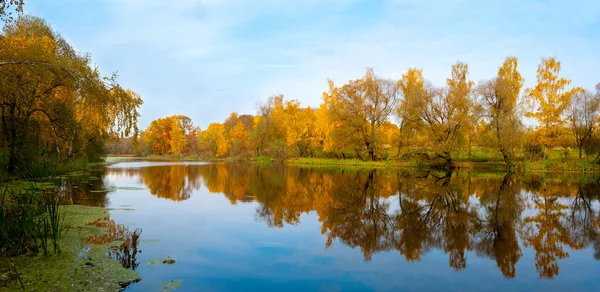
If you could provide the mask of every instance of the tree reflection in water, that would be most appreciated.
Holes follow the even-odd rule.
[[[94,235],[86,237],[85,239],[87,243],[97,245],[102,245],[114,242],[121,242],[118,246],[110,247],[107,253],[110,258],[118,260],[124,267],[135,271],[139,267],[139,262],[136,255],[141,252],[138,248],[140,241],[141,229],[134,229],[132,232],[126,225],[116,224],[114,220],[113,220],[108,217],[104,217],[90,223],[90,225],[107,228],[107,233],[100,235]]]
[[[325,247],[331,246],[337,241],[354,248],[359,247],[367,261],[380,251],[396,251],[408,261],[418,261],[432,249],[442,250],[448,257],[450,266],[457,271],[467,267],[467,252],[492,259],[506,279],[517,275],[515,267],[523,255],[522,248],[532,248],[535,252],[535,265],[540,277],[551,278],[559,274],[558,259],[569,258],[569,251],[591,246],[595,249],[595,257],[600,259],[600,220],[598,207],[600,192],[600,182],[596,177],[543,174],[523,176],[502,173],[446,172],[433,171],[417,173],[402,170],[358,169],[322,169],[300,168],[277,165],[265,167],[249,164],[223,164],[202,165],[173,165],[126,169],[110,169],[109,174],[138,176],[154,196],[177,201],[186,200],[203,185],[210,193],[224,194],[231,203],[257,202],[256,219],[274,228],[300,224],[302,215],[315,211],[321,224],[321,232],[326,236]]]

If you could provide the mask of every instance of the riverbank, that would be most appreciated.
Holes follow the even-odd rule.
[[[443,167],[443,164],[436,164],[425,161],[407,161],[395,160],[373,161],[365,161],[354,159],[335,159],[313,158],[286,159],[287,164],[302,166],[327,166],[350,167],[390,168],[404,168],[427,169],[433,169]],[[584,160],[571,160],[550,159],[546,160],[517,161],[512,170],[525,172],[600,172],[600,165],[592,161]],[[472,161],[457,161],[454,165],[456,169],[476,170],[485,171],[504,171],[509,170],[509,166],[505,162],[489,161],[474,162]]]
[[[301,166],[330,167],[342,167],[385,168],[439,169],[444,167],[444,163],[421,160],[393,160],[365,161],[357,159],[313,158],[294,158],[285,160],[284,163],[291,165]],[[571,157],[565,159],[557,155],[553,155],[546,159],[527,159],[522,157],[514,163],[513,171],[528,172],[600,172],[600,165],[592,160]],[[118,162],[142,160],[151,161],[189,161],[212,162],[235,162],[268,163],[275,161],[267,157],[260,157],[256,159],[233,159],[229,158],[213,159],[208,159],[198,156],[188,156],[178,157],[170,155],[153,155],[145,157],[135,157],[131,156],[119,157],[107,157],[105,165]],[[482,156],[474,156],[472,160],[462,159],[454,162],[455,169],[486,171],[505,171],[509,170],[509,166],[498,157],[488,157]]]
[[[21,291],[21,285],[15,277],[15,270],[9,265],[10,260],[14,263],[17,272],[22,275],[22,281],[26,291],[87,291],[91,289],[95,291],[117,291],[126,283],[130,283],[140,280],[140,275],[133,271],[125,268],[117,260],[109,258],[106,254],[108,248],[115,243],[108,242],[100,245],[87,244],[85,238],[92,236],[103,236],[108,234],[109,229],[98,224],[88,224],[95,221],[108,220],[108,214],[105,208],[79,206],[75,205],[60,206],[64,226],[60,239],[61,254],[52,254],[45,256],[41,254],[32,256],[24,255],[13,257],[9,260],[5,255],[1,255],[2,260],[0,266],[0,283],[7,282],[5,287],[0,286],[0,290],[15,291]]]

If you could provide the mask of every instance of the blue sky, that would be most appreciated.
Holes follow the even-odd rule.
[[[175,0],[171,1],[157,0],[105,1],[93,0],[26,0],[25,11],[44,18],[78,50],[91,53],[93,59],[105,74],[118,71],[121,84],[141,94],[144,100],[140,127],[145,128],[153,119],[174,114],[185,114],[203,129],[212,121],[222,122],[231,112],[255,114],[257,102],[264,101],[269,95],[284,94],[287,98],[300,100],[304,105],[318,106],[329,77],[339,84],[363,75],[367,67],[373,67],[379,76],[398,79],[410,66],[422,68],[426,78],[436,84],[443,85],[452,65],[458,60],[469,63],[471,79],[477,81],[494,77],[498,67],[508,55],[519,57],[519,68],[528,86],[534,84],[537,66],[543,57],[553,56],[563,63],[563,76],[572,79],[574,85],[592,89],[600,80],[600,0],[528,1],[447,0],[443,1],[392,0],[375,1],[345,0]]]

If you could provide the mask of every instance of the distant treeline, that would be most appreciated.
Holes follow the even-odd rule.
[[[394,158],[436,160],[450,166],[460,156],[471,157],[471,150],[481,148],[494,149],[509,166],[517,159],[546,158],[548,148],[561,148],[567,158],[571,148],[577,149],[573,156],[596,161],[600,146],[598,127],[600,103],[600,83],[594,92],[570,85],[571,81],[560,76],[561,64],[553,58],[544,58],[538,68],[537,84],[522,91],[524,81],[517,68],[518,60],[514,57],[508,57],[498,70],[497,76],[476,84],[468,78],[468,64],[459,62],[452,66],[450,76],[444,86],[436,86],[425,80],[421,69],[411,68],[397,80],[380,78],[370,68],[363,77],[338,86],[329,80],[329,90],[323,94],[323,102],[318,108],[302,107],[298,100],[286,100],[282,95],[269,97],[267,101],[259,104],[257,115],[240,115],[233,113],[222,123],[212,123],[203,131],[194,126],[188,117],[177,115],[156,120],[141,134],[140,145],[135,149],[125,146],[130,140],[114,142],[113,153],[199,155],[205,158],[239,158],[244,159],[263,156],[279,159],[299,157],[354,158],[365,160],[378,160]],[[540,127],[530,127],[523,124],[524,117],[535,118]]]
[[[78,52],[57,32],[52,29],[43,19],[31,16],[24,16],[6,22],[0,35],[0,180],[7,176],[2,173],[15,174],[22,174],[41,169],[41,165],[53,167],[66,164],[78,158],[84,158],[91,161],[100,159],[104,154],[104,146],[109,137],[137,135],[138,108],[142,103],[140,96],[134,92],[123,88],[116,82],[116,75],[102,76],[99,70],[93,63],[89,54]]]

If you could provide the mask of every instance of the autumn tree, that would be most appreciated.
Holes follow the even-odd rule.
[[[175,115],[153,120],[151,123],[142,134],[142,139],[145,144],[149,146],[154,154],[162,155],[172,153],[178,156],[180,156],[185,153],[189,153],[192,146],[191,143],[198,143],[197,140],[199,129],[194,125],[189,117],[182,115]]]
[[[600,112],[600,95],[595,95],[588,91],[580,91],[573,94],[571,103],[569,108],[567,111],[569,124],[572,134],[576,141],[579,152],[579,158],[582,158],[582,150],[587,148],[590,141],[593,137],[594,131],[597,127],[598,116]]]
[[[293,149],[296,153],[297,157],[303,157],[311,145],[314,138],[315,118],[315,113],[310,107],[302,108],[299,101],[295,100],[290,100],[285,103],[284,110],[284,115],[283,126],[285,134],[285,139],[287,146]]]
[[[337,89],[331,81],[329,90],[330,102],[329,106],[332,112],[332,119],[340,124],[336,130],[345,132],[348,136],[356,135],[368,153],[369,160],[375,160],[376,156],[376,150],[382,145],[379,143],[380,127],[388,118],[394,109],[400,94],[400,90],[396,81],[381,78],[375,75],[373,69],[369,69],[363,78],[351,81]]]
[[[151,123],[142,134],[143,139],[145,143],[151,148],[154,154],[162,155],[170,152],[171,146],[170,144],[171,138],[170,136],[172,123],[170,118],[160,118],[152,121]]]
[[[436,87],[426,82],[420,82],[422,78],[420,70],[411,69],[404,75],[401,84],[409,84],[410,86],[403,85],[402,90],[404,96],[409,98],[405,102],[406,112],[402,117],[415,125],[419,125],[419,131],[424,139],[424,144],[436,157],[444,160],[448,166],[453,166],[452,152],[458,148],[462,132],[471,122],[470,109],[472,105],[471,97],[473,82],[468,80],[468,64],[459,62],[452,66],[451,77],[447,79],[447,87]]]
[[[280,114],[276,113],[276,107],[282,107],[283,99],[282,95],[268,97],[266,102],[258,104],[257,119],[254,120],[254,125],[249,136],[251,146],[256,153],[257,156],[266,155],[273,142],[282,139],[281,127],[279,118]]]
[[[186,138],[185,131],[181,122],[179,119],[172,119],[171,129],[169,134],[171,139],[170,144],[172,153],[177,156],[181,156],[182,153],[187,144]]]
[[[227,136],[225,125],[218,123],[211,123],[206,130],[201,131],[199,135],[199,149],[202,150],[208,151],[215,157],[224,157],[229,152],[230,146]]]
[[[26,15],[6,25],[0,38],[0,99],[1,131],[9,154],[8,169],[10,173],[20,166],[28,165],[45,153],[55,153],[59,160],[63,157],[69,158],[76,153],[89,155],[93,149],[102,149],[104,140],[110,134],[128,135],[137,130],[138,109],[142,102],[141,98],[133,92],[123,89],[116,81],[116,75],[109,77],[101,76],[98,69],[92,66],[90,56],[86,54],[79,54],[57,33],[50,28],[43,19]]]
[[[582,151],[592,137],[598,120],[598,116],[600,112],[600,96],[595,95],[588,91],[579,91],[573,94],[570,106],[568,110],[568,119],[572,134],[576,140],[579,151],[579,158],[582,158]]]
[[[525,115],[536,119],[540,125],[543,136],[544,156],[546,147],[551,144],[551,140],[557,136],[558,128],[564,124],[564,116],[565,112],[570,106],[572,95],[582,90],[579,88],[575,88],[568,90],[565,88],[571,83],[570,79],[559,77],[561,69],[561,63],[554,58],[544,58],[538,67],[537,72],[537,83],[534,87],[526,89],[526,95],[528,98],[529,110]]]
[[[483,105],[485,119],[490,129],[494,134],[492,143],[501,153],[506,163],[511,167],[514,150],[518,145],[519,141],[519,134],[522,130],[521,113],[519,109],[519,97],[521,88],[523,84],[523,79],[517,69],[518,61],[516,57],[508,57],[498,71],[498,75],[493,79],[483,82],[478,86],[477,91],[480,103]]]
[[[419,109],[423,108],[424,97],[426,96],[425,83],[421,69],[409,68],[407,72],[403,74],[399,84],[402,94],[402,98],[400,99],[396,113],[400,122],[399,125],[399,154],[401,147],[405,147],[412,146],[416,148],[417,131],[422,127],[422,122]]]

